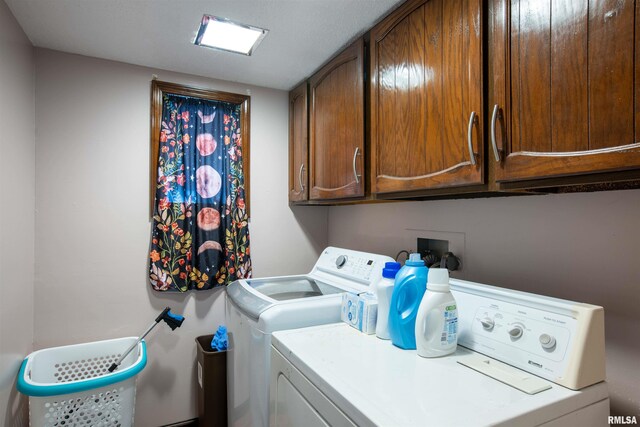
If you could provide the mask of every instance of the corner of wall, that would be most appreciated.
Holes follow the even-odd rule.
[[[0,200],[8,201],[4,209],[0,209],[0,427],[18,427],[28,425],[28,406],[26,397],[18,393],[15,387],[16,377],[22,360],[33,348],[34,326],[35,202],[35,67],[33,47],[5,3],[0,0],[0,91],[3,101],[0,105],[0,117],[11,126],[10,137],[0,138],[0,152],[6,160],[0,170]]]

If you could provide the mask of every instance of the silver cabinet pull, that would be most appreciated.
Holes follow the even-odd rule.
[[[496,162],[500,163],[500,154],[497,146],[496,137],[496,125],[497,119],[499,115],[499,108],[498,104],[495,104],[494,107],[491,120],[491,138],[492,146],[495,157]]]
[[[356,163],[356,159],[359,154],[359,147],[356,147],[353,158],[353,164],[352,162],[353,167],[353,171],[356,183],[357,184],[359,184],[360,180],[361,179],[359,179],[361,175],[357,174]]]
[[[472,111],[470,117],[468,125],[468,148],[470,157],[471,165],[475,166],[476,164],[476,156],[473,150],[473,137],[472,139],[473,131],[473,126],[476,120],[476,116],[477,116],[475,111]]]
[[[304,164],[305,163],[301,164],[299,171],[299,179],[300,189],[301,187],[300,193],[304,192],[304,185],[302,179],[304,168]]]

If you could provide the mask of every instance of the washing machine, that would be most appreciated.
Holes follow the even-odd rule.
[[[365,335],[343,323],[273,333],[272,345],[270,405],[270,425],[279,427],[352,426],[544,426],[548,427],[577,426],[606,426],[609,413],[609,395],[605,379],[604,312],[601,307],[452,279],[451,287],[458,306],[459,346],[454,354],[439,358],[421,358],[415,351],[403,350],[372,335]]]
[[[271,336],[274,331],[300,328],[336,322],[340,320],[341,295],[347,291],[359,293],[373,291],[377,282],[382,279],[381,272],[385,263],[394,260],[387,256],[329,247],[323,251],[309,274],[241,280],[234,282],[227,287],[226,318],[229,337],[229,350],[227,356],[227,392],[229,425],[235,427],[258,427],[267,426],[269,421],[269,383]]]

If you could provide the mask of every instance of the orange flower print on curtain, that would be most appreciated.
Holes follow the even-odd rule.
[[[242,156],[242,137],[239,124],[240,106],[221,102],[164,94],[158,165],[158,173],[149,257],[149,276],[151,285],[155,291],[185,292],[189,290],[204,290],[227,284],[234,280],[251,276],[248,223],[246,210]]]

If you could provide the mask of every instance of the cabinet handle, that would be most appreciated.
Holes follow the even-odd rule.
[[[357,174],[356,165],[356,159],[359,154],[359,147],[356,147],[353,158],[352,167],[353,165],[353,173],[355,178],[356,184],[359,184],[360,183],[360,179],[359,179],[361,175]]]
[[[473,150],[473,144],[472,140],[473,140],[472,136],[473,132],[473,126],[476,120],[476,116],[477,116],[475,111],[472,111],[470,117],[468,125],[468,148],[470,157],[471,165],[475,166],[477,162],[476,161],[476,156]]]
[[[301,164],[299,171],[299,179],[300,189],[301,187],[300,193],[304,192],[304,185],[302,179],[302,177],[304,169],[304,164],[305,163]]]
[[[499,115],[499,105],[495,103],[492,115],[491,124],[491,138],[492,146],[495,157],[496,162],[500,163],[500,154],[497,146],[496,137],[496,125],[497,119]]]

